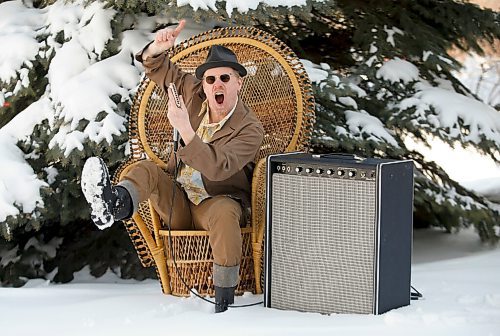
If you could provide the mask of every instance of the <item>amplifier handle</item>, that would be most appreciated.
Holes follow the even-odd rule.
[[[317,159],[321,158],[334,159],[338,159],[357,160],[364,160],[366,159],[355,154],[345,153],[330,153],[328,154],[312,154],[313,158],[317,158]]]

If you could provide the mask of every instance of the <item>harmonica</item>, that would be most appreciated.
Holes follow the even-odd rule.
[[[179,108],[181,108],[181,104],[178,93],[176,87],[174,83],[170,83],[169,86],[169,87],[172,93],[175,105]]]

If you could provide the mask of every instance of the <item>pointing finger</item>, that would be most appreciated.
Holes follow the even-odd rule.
[[[183,29],[185,25],[186,21],[187,20],[182,19],[182,21],[181,19],[178,25],[175,29],[172,36],[177,37],[179,34]]]

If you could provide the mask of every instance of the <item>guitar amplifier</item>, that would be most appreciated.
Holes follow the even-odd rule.
[[[267,172],[267,223],[265,243],[265,262],[264,305],[272,308],[329,314],[338,313],[380,314],[394,308],[409,305],[410,295],[413,199],[413,161],[398,161],[368,158],[364,159],[342,154],[313,155],[301,153],[271,155],[268,159]]]

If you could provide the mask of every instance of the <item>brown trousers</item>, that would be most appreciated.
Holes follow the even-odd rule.
[[[154,207],[164,223],[168,223],[171,208],[173,210],[171,224],[172,230],[185,230],[196,229],[209,231],[209,240],[212,250],[215,264],[222,266],[234,266],[240,264],[242,249],[242,241],[240,225],[244,220],[240,203],[227,196],[217,196],[206,199],[198,205],[191,203],[182,189],[177,183],[173,183],[172,178],[153,162],[144,160],[136,163],[122,176],[121,181],[129,181],[135,189],[134,193],[137,198],[133,203],[139,203],[148,199],[152,201]],[[176,188],[173,208],[171,205],[173,188]]]

